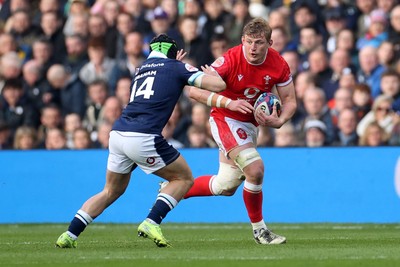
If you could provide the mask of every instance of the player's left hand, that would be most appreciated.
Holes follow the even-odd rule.
[[[273,107],[273,111],[271,115],[267,115],[260,109],[257,110],[255,114],[255,118],[258,124],[262,126],[265,126],[279,129],[284,123],[284,122],[278,115],[278,114],[275,104]]]
[[[177,60],[182,61],[185,56],[186,56],[187,52],[183,52],[185,51],[183,49],[179,49],[181,50],[178,50],[176,58]]]
[[[201,66],[202,71],[207,74],[210,75],[217,77],[219,77],[219,75],[217,71],[212,67],[208,65],[203,65],[205,66]]]

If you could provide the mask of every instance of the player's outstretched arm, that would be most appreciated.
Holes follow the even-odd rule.
[[[253,112],[254,108],[251,104],[244,100],[232,100],[219,94],[194,87],[189,87],[189,96],[193,99],[199,102],[207,105],[211,107],[227,108],[227,109],[245,114]]]

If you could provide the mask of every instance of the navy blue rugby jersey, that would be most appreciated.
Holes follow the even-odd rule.
[[[160,57],[159,52],[156,57],[152,57],[153,52],[146,61],[145,61],[134,78],[131,85],[131,95],[130,102],[123,111],[121,117],[113,124],[113,130],[135,132],[154,134],[160,134],[169,119],[185,85],[193,85],[196,78],[204,73],[196,68],[190,65],[177,60],[164,57]]]

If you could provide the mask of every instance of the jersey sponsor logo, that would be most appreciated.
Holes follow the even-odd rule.
[[[224,63],[224,58],[222,57],[220,57],[216,59],[211,65],[212,67],[216,67],[217,68],[223,65]]]
[[[140,69],[147,68],[163,67],[164,65],[164,63],[153,63],[149,64],[146,64],[142,65]]]
[[[244,140],[247,139],[247,134],[245,130],[241,128],[239,128],[236,132],[239,137],[239,138]]]
[[[238,80],[241,81],[243,77],[243,75],[241,74],[238,75]]]
[[[198,71],[198,68],[195,67],[187,63],[186,62],[185,67],[186,69],[191,72],[195,72]]]

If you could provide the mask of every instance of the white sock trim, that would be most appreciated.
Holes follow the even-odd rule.
[[[254,193],[258,193],[262,191],[262,184],[258,185],[256,185],[252,184],[247,181],[245,181],[244,184],[244,189],[249,192]]]
[[[171,196],[165,193],[159,193],[156,200],[160,200],[164,202],[169,206],[171,210],[178,205],[178,201]]]
[[[265,220],[261,220],[261,221],[255,223],[251,223],[253,230],[254,230],[263,229],[261,228],[267,229],[267,227],[264,221]]]
[[[86,225],[90,224],[93,220],[93,218],[88,214],[84,211],[82,210],[78,210],[78,211],[75,216],[77,218],[80,220]]]

